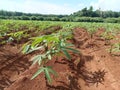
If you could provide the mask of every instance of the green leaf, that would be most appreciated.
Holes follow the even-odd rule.
[[[32,43],[31,46],[33,46],[33,47],[37,45],[38,44],[39,44],[44,40],[41,38],[37,38],[39,39],[35,39]]]
[[[77,50],[72,48],[65,47],[65,49],[70,50],[75,53],[81,53]]]
[[[70,43],[66,43],[66,46],[74,46],[74,45]]]
[[[23,47],[23,51],[22,52],[26,54],[27,54],[31,46],[32,45],[26,45]]]
[[[43,46],[39,46],[41,47],[31,47],[31,51],[30,49],[27,53],[31,53],[32,52],[43,48]]]
[[[53,75],[57,76],[57,73],[53,70],[51,66],[47,66],[48,71],[52,73]]]
[[[43,67],[42,67],[32,76],[31,80],[37,77],[40,73],[44,72],[45,68]]]
[[[51,77],[50,76],[48,68],[45,68],[45,75],[49,83],[53,82],[52,81]]]
[[[37,61],[39,65],[41,64],[42,60],[42,59],[41,55],[36,55],[38,56],[35,56],[32,58],[33,62],[33,66]]]
[[[52,58],[52,57],[49,53],[48,55],[48,59],[51,60]]]
[[[70,60],[71,60],[71,56],[70,55],[66,50],[62,48],[63,49],[61,49],[65,56]]]
[[[14,40],[14,38],[10,37],[9,38],[7,41],[8,42],[10,42]]]

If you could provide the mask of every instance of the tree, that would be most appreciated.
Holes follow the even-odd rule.
[[[88,15],[87,12],[87,8],[86,7],[81,10],[82,12],[82,16],[87,16]]]
[[[32,16],[31,15],[30,20],[37,20],[37,17],[36,16]]]
[[[31,19],[27,16],[23,15],[21,16],[21,20],[29,20]]]
[[[93,7],[91,5],[87,12],[87,15],[91,17],[93,16]]]

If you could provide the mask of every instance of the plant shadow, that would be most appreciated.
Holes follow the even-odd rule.
[[[89,86],[91,84],[98,86],[99,84],[103,84],[104,80],[105,72],[106,74],[105,70],[100,70],[92,72],[91,72],[87,70],[86,71],[85,63],[90,61],[94,59],[94,56],[86,55],[79,55],[80,60],[81,61],[77,63],[77,65],[73,62],[77,56],[74,56],[73,54],[73,60],[70,61],[65,59],[63,60],[65,61],[61,62],[57,61],[57,63],[62,64],[64,64],[68,65],[70,73],[69,75],[68,73],[68,77],[67,75],[69,83],[66,83],[66,81],[63,82],[62,80],[56,82],[62,83],[61,84],[57,86],[51,85],[46,86],[48,87],[48,90],[81,90],[80,82],[79,81],[80,79],[84,80],[87,86]]]
[[[70,61],[68,62],[70,63],[69,66],[70,67],[72,72],[73,72],[74,77],[78,80],[80,77],[82,79],[87,83],[85,84],[89,86],[89,84],[94,84],[92,85],[96,84],[94,85],[98,86],[98,84],[103,84],[104,80],[104,77],[106,73],[105,70],[100,70],[94,71],[92,72],[87,70],[85,66],[85,63],[90,61],[93,60],[94,56],[92,56],[86,55],[88,56],[84,55],[80,55],[80,62],[76,65]]]

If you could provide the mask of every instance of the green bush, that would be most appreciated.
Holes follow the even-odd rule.
[[[104,19],[104,22],[107,23],[117,23],[117,18],[108,18]]]
[[[101,18],[95,17],[97,18],[87,17],[76,17],[78,18],[74,18],[76,19],[72,21],[81,22],[103,22],[103,19]]]

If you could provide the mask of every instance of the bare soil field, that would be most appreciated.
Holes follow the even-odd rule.
[[[44,74],[40,74],[36,79],[30,80],[33,74],[37,71],[38,67],[37,64],[33,66],[31,61],[30,60],[31,58],[35,53],[28,55],[24,55],[19,51],[22,49],[20,49],[22,45],[12,44],[2,45],[0,48],[0,90],[120,90],[120,54],[112,56],[107,50],[110,46],[111,45],[106,45],[105,40],[100,37],[99,35],[104,32],[104,28],[99,30],[94,34],[92,38],[90,36],[87,31],[81,28],[75,28],[73,31],[73,36],[74,34],[73,40],[68,41],[72,43],[75,45],[76,49],[80,51],[80,55],[77,55],[73,53],[71,53],[72,59],[71,61],[66,60],[66,58],[62,57],[54,57],[54,59],[49,62],[48,65],[52,66],[54,70],[58,73],[58,77],[52,76],[53,81],[52,84],[50,84],[46,83],[46,80]],[[109,42],[113,43],[117,41],[116,40],[112,40]],[[116,38],[120,38],[120,34],[116,35]]]

